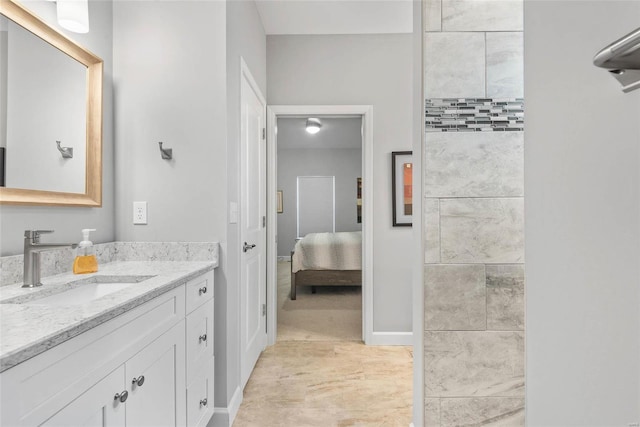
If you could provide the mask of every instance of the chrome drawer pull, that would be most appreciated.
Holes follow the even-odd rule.
[[[203,342],[201,341],[206,341],[207,339],[207,334],[202,334],[204,335],[199,336],[199,343]]]
[[[205,286],[201,288],[199,288],[199,295],[206,294],[207,290],[207,287]]]
[[[115,394],[114,399],[115,401],[119,401],[118,400],[123,403],[127,400],[128,396],[128,391],[125,390],[125,391]]]
[[[139,387],[143,385],[145,380],[145,379],[144,375],[142,375],[137,378],[133,378],[132,383],[132,384],[137,386]]]
[[[201,400],[200,401],[200,406],[207,406],[208,400],[209,399],[205,398]]]

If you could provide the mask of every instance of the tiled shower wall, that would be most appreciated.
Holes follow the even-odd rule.
[[[424,155],[425,269],[425,426],[486,425],[524,425],[524,254],[523,127],[526,120],[523,107],[523,0],[424,0],[425,21],[425,104],[430,113],[427,119]]]

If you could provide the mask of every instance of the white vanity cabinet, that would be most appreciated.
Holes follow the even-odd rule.
[[[189,426],[206,425],[213,414],[213,271],[209,272],[42,353],[0,374],[0,426]],[[207,287],[207,292],[190,304],[190,291],[194,286]],[[206,339],[195,346],[191,342],[206,334]]]
[[[203,277],[187,283],[186,348],[187,406],[187,427],[205,426],[213,414],[214,406],[214,386],[213,381],[214,369],[213,324],[214,308],[212,275],[211,278]]]

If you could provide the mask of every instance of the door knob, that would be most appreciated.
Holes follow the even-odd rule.
[[[254,244],[249,244],[246,242],[244,242],[243,249],[243,250],[246,254],[247,251],[252,249],[256,247],[256,245]]]
[[[114,399],[114,400],[119,401],[123,403],[127,400],[128,396],[128,391],[125,390],[125,391],[115,394]]]
[[[144,375],[142,375],[137,378],[133,378],[132,383],[132,384],[137,386],[139,387],[143,385],[145,380],[145,379]]]
[[[202,334],[204,335],[199,336],[199,343],[203,342],[201,341],[206,341],[207,339],[207,334]]]

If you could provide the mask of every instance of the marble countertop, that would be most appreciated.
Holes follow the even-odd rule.
[[[217,262],[211,261],[118,261],[99,266],[99,273],[76,275],[68,273],[42,278],[43,287],[30,289],[15,285],[0,287],[0,373],[49,349],[169,291],[218,266]],[[34,301],[30,303],[19,303],[22,301],[35,299],[37,295],[55,294],[69,287],[69,282],[90,278],[97,275],[108,276],[153,276],[153,277],[84,304],[68,305],[39,305]]]

